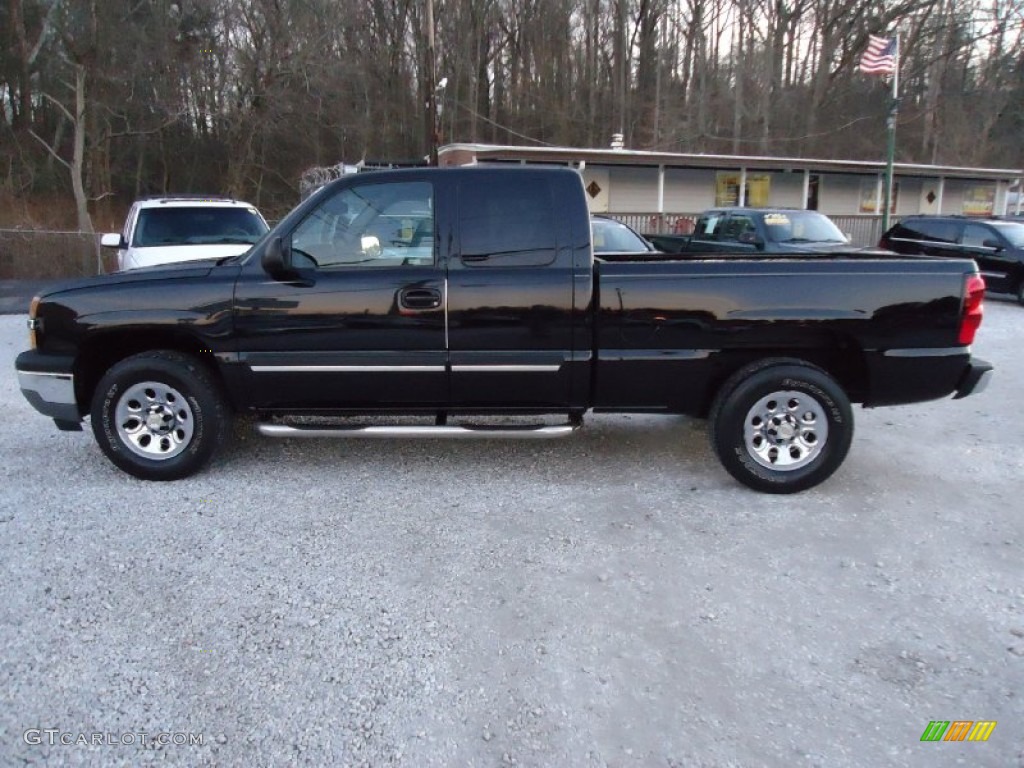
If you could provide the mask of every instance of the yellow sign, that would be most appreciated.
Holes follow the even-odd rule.
[[[965,188],[962,206],[962,214],[970,216],[990,216],[994,214],[995,194],[995,185],[984,185]]]
[[[739,206],[739,191],[741,174],[730,172],[718,172],[716,176],[716,185],[715,206]],[[747,174],[746,181],[745,206],[763,207],[769,205],[770,179],[770,174]]]
[[[877,179],[863,179],[861,183],[860,198],[860,213],[873,214],[880,214],[882,205],[880,201],[884,194],[884,190]],[[892,188],[892,196],[890,202],[890,214],[896,213],[899,190],[899,182],[894,180]]]

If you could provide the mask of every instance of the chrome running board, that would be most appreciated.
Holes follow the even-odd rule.
[[[262,436],[284,438],[407,438],[460,439],[550,439],[568,436],[578,429],[581,423],[556,425],[460,426],[427,425],[419,426],[368,426],[364,425],[340,426],[295,425],[272,423],[258,423],[257,430]]]

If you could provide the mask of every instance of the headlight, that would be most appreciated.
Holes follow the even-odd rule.
[[[42,321],[36,317],[37,310],[41,300],[37,294],[31,301],[29,309],[28,325],[30,345],[31,349],[37,349],[37,331],[41,330],[42,326]]]

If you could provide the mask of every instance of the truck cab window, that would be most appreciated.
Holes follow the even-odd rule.
[[[424,182],[403,182],[399,183],[366,184],[345,188],[320,203],[293,232],[291,246],[294,252],[312,259],[319,268],[345,267],[430,266],[434,264],[434,212],[432,183]]]
[[[498,186],[489,174],[480,173],[479,178],[466,178],[460,184],[460,203],[461,255],[464,265],[472,267],[520,267],[549,265],[555,260],[557,244],[556,229],[553,213],[556,209],[547,179],[531,175],[508,174]]]
[[[739,236],[745,232],[756,232],[756,228],[754,222],[749,217],[740,215],[733,215],[726,218],[723,224],[719,227],[718,240],[735,241],[739,239]]]

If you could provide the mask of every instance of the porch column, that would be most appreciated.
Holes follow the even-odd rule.
[[[658,172],[657,199],[657,208],[659,232],[663,230],[665,208],[664,210],[664,193],[665,171],[664,165],[658,165]]]

